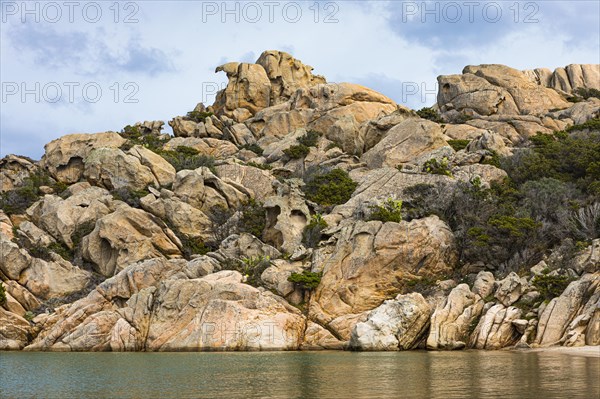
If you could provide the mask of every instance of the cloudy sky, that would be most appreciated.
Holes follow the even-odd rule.
[[[468,64],[499,63],[522,69],[541,67],[554,68],[572,63],[600,63],[600,10],[598,1],[467,1],[463,2],[309,1],[204,2],[200,1],[0,1],[0,78],[2,85],[0,119],[0,156],[15,153],[40,158],[45,143],[64,134],[116,130],[142,120],[167,120],[190,111],[198,102],[212,103],[215,91],[224,86],[226,76],[214,73],[215,67],[229,61],[254,62],[263,50],[271,49],[285,50],[309,65],[331,82],[354,82],[373,88],[412,108],[432,105],[435,101],[437,75],[458,73]]]

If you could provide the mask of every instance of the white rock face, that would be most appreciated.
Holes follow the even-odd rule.
[[[98,220],[93,231],[82,240],[82,250],[84,258],[96,265],[96,269],[100,274],[109,277],[117,273],[125,267],[132,263],[149,258],[180,255],[180,245],[179,241],[172,231],[161,221],[143,210],[132,208],[123,204],[112,213]]]
[[[473,293],[477,294],[482,298],[486,298],[494,292],[494,287],[495,279],[492,273],[486,271],[482,271],[478,273],[472,288]]]
[[[498,287],[496,291],[495,296],[504,306],[509,306],[516,302],[521,296],[527,286],[527,282],[522,280],[516,273],[512,272],[504,279],[498,282]]]
[[[27,350],[107,351],[143,350],[152,351],[215,350],[289,350],[298,349],[302,342],[306,321],[299,311],[268,291],[260,290],[242,283],[243,275],[234,271],[222,271],[199,278],[189,278],[185,271],[189,269],[187,262],[179,260],[154,259],[130,266],[114,277],[105,281],[86,297],[50,316],[44,321],[45,327]]]
[[[70,184],[79,181],[82,176],[84,169],[84,161],[93,149],[105,147],[115,149],[123,145],[126,141],[120,134],[113,132],[105,132],[107,133],[87,134],[73,134],[64,136],[49,143],[45,147],[45,154],[41,162],[42,166],[45,167],[52,176],[59,181]]]
[[[23,184],[24,180],[39,169],[34,163],[24,157],[20,157],[15,155],[9,154],[0,160],[0,193],[11,190]]]
[[[539,323],[535,342],[540,345],[553,345],[567,343],[573,346],[583,345],[588,337],[587,342],[596,342],[590,344],[597,345],[600,328],[598,324],[598,316],[600,300],[600,272],[591,274],[586,274],[579,280],[572,282],[559,297],[552,299],[545,308],[539,318]]]
[[[395,297],[401,290],[401,282],[424,275],[435,276],[449,272],[456,258],[453,236],[445,224],[434,215],[427,218],[398,223],[382,223],[378,221],[347,223],[337,235],[337,243],[331,254],[322,260],[323,276],[320,284],[314,292],[310,305],[309,317],[313,320],[318,320],[321,325],[328,325],[344,339],[349,339],[352,325],[347,317],[359,315],[380,305],[384,300]]]
[[[17,244],[0,237],[0,271],[11,280],[16,281],[39,298],[45,299],[58,298],[81,290],[86,286],[90,278],[90,273],[80,269],[56,254],[51,255],[52,259],[48,261],[32,257],[26,250],[19,248]]]
[[[357,323],[353,329],[349,347],[359,350],[406,350],[413,349],[423,337],[429,324],[430,306],[421,294],[413,293],[404,295],[399,295],[393,300],[387,300],[380,306],[368,313],[366,321]]]
[[[113,199],[107,190],[99,187],[93,187],[86,183],[79,183],[72,186],[67,190],[71,195],[65,199],[55,195],[47,195],[37,204],[29,212],[34,222],[56,239],[66,244],[69,248],[73,248],[73,236],[76,231],[84,226],[93,226],[98,219],[110,213]]]
[[[267,220],[267,224],[263,236],[268,243],[285,252],[292,254],[302,245],[302,236],[304,229],[308,224],[311,216],[310,211],[303,197],[298,189],[293,187],[289,188],[286,187],[283,192],[279,193],[266,199],[264,206],[266,210]]]
[[[519,323],[514,323],[520,318],[522,314],[521,310],[512,306],[507,308],[503,304],[498,304],[491,307],[480,320],[471,338],[471,347],[478,349],[498,349],[515,344],[524,331],[519,332],[518,327]]]
[[[32,261],[29,267],[23,271],[18,281],[32,293],[41,299],[60,298],[81,290],[86,287],[91,276],[89,272],[80,269],[62,258],[58,255],[54,254],[52,261],[48,262],[41,259],[32,258]]]
[[[363,155],[362,159],[370,168],[393,167],[409,162],[434,150],[447,145],[447,143],[444,139],[440,125],[430,121],[419,119],[407,119],[389,130],[383,139]]]
[[[148,158],[143,159],[140,152],[134,152],[139,158],[116,148],[99,148],[91,151],[84,160],[85,166],[83,176],[92,184],[106,188],[110,190],[123,188],[135,190],[141,190],[146,188],[150,185],[158,187],[159,183],[149,167],[142,164],[141,159],[148,164]],[[160,165],[156,165],[157,170]]]
[[[460,284],[451,291],[448,297],[444,302],[439,304],[431,317],[431,325],[429,335],[427,339],[427,349],[461,349],[465,347],[468,339],[468,329],[472,322],[480,315],[483,308],[483,301],[479,295],[472,293],[467,284]]]

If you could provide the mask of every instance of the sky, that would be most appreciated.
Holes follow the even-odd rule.
[[[459,74],[466,65],[500,63],[519,69],[562,67],[572,63],[600,63],[600,1],[352,1],[162,1],[0,1],[0,79],[2,86],[0,106],[0,157],[13,153],[40,159],[46,143],[65,134],[118,131],[128,124],[146,120],[164,120],[167,133],[171,130],[166,122],[193,109],[198,102],[212,104],[216,91],[226,86],[224,73],[215,74],[215,67],[227,62],[254,62],[264,50],[284,50],[314,68],[314,73],[325,76],[329,82],[353,82],[372,88],[409,107],[416,109],[435,104],[437,75]]]

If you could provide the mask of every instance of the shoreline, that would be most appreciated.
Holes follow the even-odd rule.
[[[573,356],[578,356],[594,358],[600,358],[600,346],[588,346],[570,347],[556,346],[529,348],[503,348],[498,350],[472,349],[467,349],[463,351],[427,350],[420,349],[405,351],[355,351],[358,353],[381,353],[385,352],[389,353],[412,352],[459,352],[470,351],[497,352],[530,353],[534,352],[543,353],[554,353]],[[0,353],[97,353],[263,353],[268,352],[272,353],[301,352],[316,352],[321,353],[334,352],[355,352],[342,349],[318,349],[296,350],[227,350],[213,349],[211,350],[201,350],[195,351],[191,350],[150,352],[144,351],[123,352],[101,351],[59,351],[34,350],[30,351],[24,350],[0,350]]]
[[[594,346],[586,345],[588,346],[569,347],[559,346],[541,347],[526,349],[513,349],[510,351],[517,352],[539,352],[554,353],[572,356],[578,356],[596,358],[600,358],[600,346]]]

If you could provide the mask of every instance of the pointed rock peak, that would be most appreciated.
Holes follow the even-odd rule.
[[[270,50],[262,53],[255,64],[246,63],[230,62],[217,67],[216,72],[226,72],[229,81],[227,87],[218,93],[214,106],[216,115],[223,115],[237,119],[233,111],[237,109],[244,109],[244,118],[251,116],[262,109],[288,101],[293,94],[299,89],[309,88],[318,84],[326,83],[325,77],[312,74],[312,67],[303,63],[287,53],[274,50]]]

